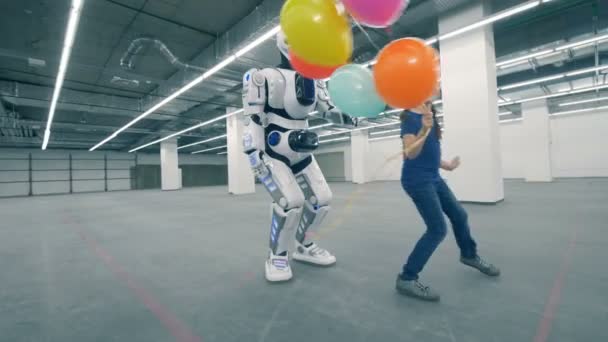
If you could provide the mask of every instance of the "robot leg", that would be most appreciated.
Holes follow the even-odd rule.
[[[296,179],[304,194],[305,200],[302,217],[301,217],[296,234],[296,250],[293,255],[294,260],[302,261],[322,266],[327,266],[335,264],[336,258],[327,251],[319,247],[311,241],[320,225],[327,215],[330,209],[329,204],[332,198],[332,193],[314,157],[310,156],[310,163],[301,171],[297,173]]]
[[[270,194],[273,200],[271,207],[271,215],[270,250],[269,257],[266,263],[266,278],[270,281],[285,281],[291,279],[292,274],[288,258],[288,253],[293,243],[295,231],[300,220],[304,203],[304,196],[296,181],[295,177],[290,168],[284,163],[258,151],[249,154],[250,162],[255,174]]]

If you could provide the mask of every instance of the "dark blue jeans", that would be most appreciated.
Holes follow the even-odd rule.
[[[476,244],[471,235],[466,212],[443,179],[415,185],[403,184],[403,188],[412,199],[424,221],[426,225],[426,231],[417,243],[403,268],[402,278],[406,280],[415,280],[436,249],[446,236],[447,232],[447,227],[443,213],[448,217],[451,222],[456,241],[460,249],[462,257],[472,258],[477,256]]]

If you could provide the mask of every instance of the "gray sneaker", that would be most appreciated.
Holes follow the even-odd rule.
[[[500,275],[500,269],[497,267],[485,261],[480,257],[478,256],[474,258],[465,258],[461,257],[460,261],[465,265],[469,266],[476,269],[485,274],[492,277],[496,277]]]
[[[402,279],[398,275],[396,283],[396,289],[399,293],[407,296],[412,297],[426,301],[430,301],[435,302],[440,300],[440,295],[435,292],[429,287],[424,285],[417,280],[406,281]]]

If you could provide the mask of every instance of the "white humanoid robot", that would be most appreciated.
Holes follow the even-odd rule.
[[[288,45],[283,32],[277,36],[277,45],[283,56],[283,65],[279,68],[252,69],[245,74],[243,80],[243,101],[245,112],[245,130],[243,138],[244,150],[248,156],[252,168],[256,176],[272,196],[271,213],[270,250],[265,266],[266,279],[272,282],[287,281],[293,277],[289,261],[289,252],[293,249],[292,259],[320,266],[329,266],[336,263],[336,257],[326,250],[321,248],[311,241],[312,233],[321,223],[330,209],[329,205],[332,198],[332,193],[312,153],[318,146],[319,141],[316,134],[308,130],[308,117],[311,112],[316,111],[344,125],[356,125],[356,120],[338,112],[331,103],[324,82],[307,79],[290,69],[288,58]],[[292,248],[295,239],[295,248]]]

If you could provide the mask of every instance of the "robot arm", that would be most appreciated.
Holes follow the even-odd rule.
[[[327,87],[323,80],[316,80],[317,98],[317,107],[316,109],[322,117],[337,126],[349,128],[357,127],[360,122],[359,119],[343,113],[336,107],[335,107],[331,101]]]
[[[264,112],[264,108],[266,101],[266,78],[261,70],[256,69],[252,69],[245,73],[243,80],[243,104],[245,119],[245,128],[243,137],[244,153],[249,154],[257,151],[259,152],[264,151],[265,147],[264,127],[265,127],[266,116]]]

